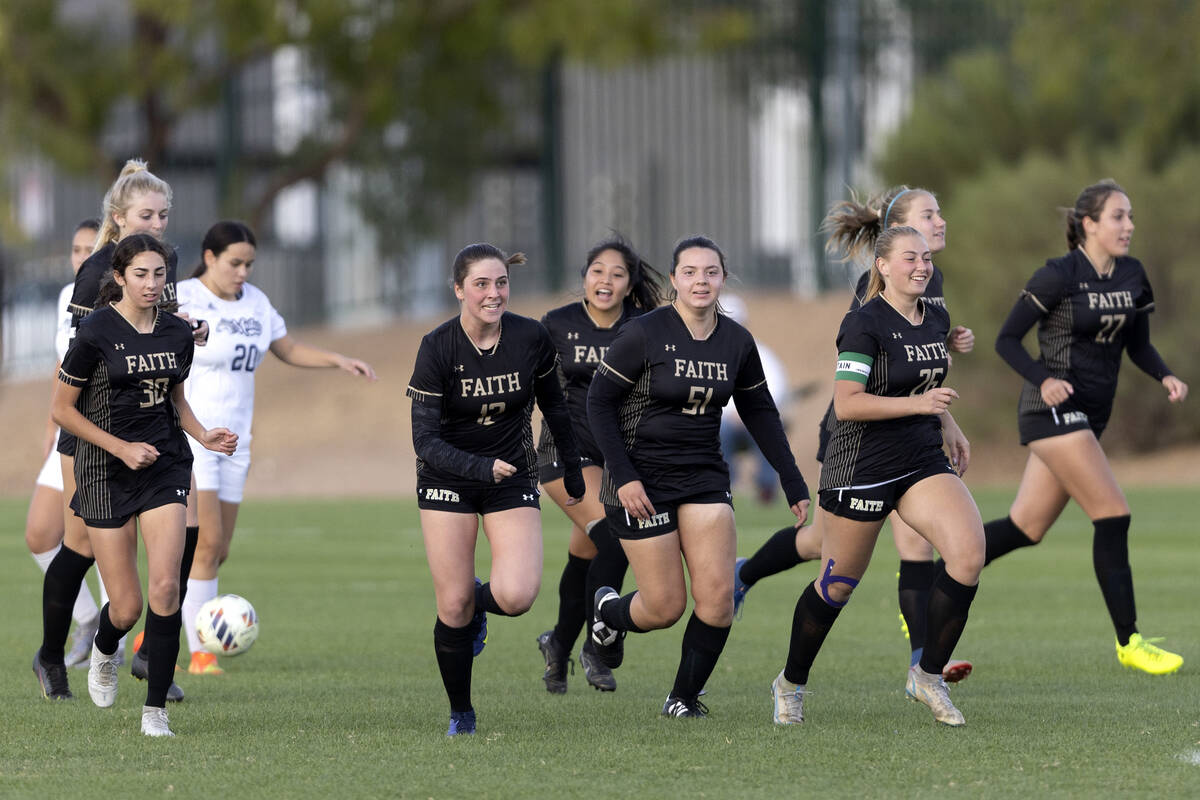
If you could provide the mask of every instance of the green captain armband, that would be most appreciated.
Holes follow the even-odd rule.
[[[870,356],[864,354],[852,352],[843,352],[839,354],[836,367],[835,380],[850,380],[866,385],[874,359]]]

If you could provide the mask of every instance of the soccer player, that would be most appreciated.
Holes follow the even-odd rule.
[[[71,312],[73,330],[96,305],[102,283],[111,281],[112,259],[118,242],[130,235],[143,232],[161,240],[167,227],[172,198],[170,185],[149,171],[146,162],[131,158],[103,197],[101,222],[93,252],[78,269],[67,309]],[[45,695],[49,685],[56,696],[71,697],[65,670],[60,671],[70,623],[71,610],[88,570],[94,562],[86,528],[74,512],[66,516],[63,544],[47,569],[43,592],[43,642],[33,666]],[[73,457],[75,452],[75,437],[66,429],[59,436],[58,451],[64,458],[64,495],[68,500],[75,493]],[[176,253],[167,247],[166,280],[159,302],[166,311],[174,311]],[[195,548],[196,532],[189,529],[183,557],[185,576]],[[145,662],[136,660],[130,666],[136,678],[146,679]],[[200,324],[193,329],[193,339],[202,344],[207,334],[207,324]],[[183,691],[172,681],[168,694],[169,701],[183,700]],[[116,664],[123,663],[123,641],[117,651]],[[107,602],[106,587],[100,580],[101,602]]]
[[[26,520],[25,540],[36,563],[44,574],[63,543],[65,524],[65,512],[71,514],[64,498],[63,458],[57,451],[59,430],[48,414],[45,443],[45,460],[37,477]],[[64,654],[64,666],[87,664],[98,621],[99,608],[85,583],[81,582],[72,610],[76,626],[71,649]],[[77,226],[72,237],[70,261],[74,274],[92,251],[99,226],[99,220],[87,219]],[[74,285],[68,283],[60,292],[56,306],[57,320],[54,344],[57,356],[56,373],[67,348],[71,331],[71,316],[66,307]],[[69,699],[69,690],[56,673],[53,680],[41,683],[44,696],[50,699]]]
[[[849,260],[872,255],[879,234],[893,226],[908,225],[922,233],[934,257],[946,247],[946,224],[934,193],[918,187],[898,186],[864,203],[854,199],[836,204],[827,215],[823,228],[830,234],[829,247]],[[902,620],[910,641],[910,668],[920,661],[925,640],[925,608],[936,573],[934,549],[929,542],[905,523],[895,511],[888,517],[900,560],[898,572],[898,597]],[[778,531],[748,559],[739,559],[735,587],[735,610],[739,612],[748,590],[759,580],[807,561],[820,558],[822,530],[815,520],[813,525],[796,530],[791,524]],[[945,308],[942,271],[934,264],[926,286],[923,302]],[[966,354],[974,348],[974,334],[968,327],[952,327],[946,341],[950,350]],[[824,462],[830,435],[837,422],[831,403],[821,423],[817,461]],[[964,679],[973,668],[969,661],[949,660],[943,676],[948,683]],[[870,269],[859,277],[850,310],[859,308],[867,292]]]
[[[934,580],[926,610],[926,643],[919,663],[909,668],[905,694],[930,707],[939,723],[962,726],[964,716],[952,705],[941,673],[964,628],[983,562],[983,527],[976,505],[958,474],[969,465],[969,445],[947,410],[958,393],[942,385],[950,362],[946,342],[951,327],[946,309],[923,298],[933,272],[930,248],[917,229],[901,225],[880,232],[875,244],[875,257],[862,307],[845,315],[838,335],[834,401],[837,423],[829,443],[821,475],[818,516],[823,527],[822,566],[818,579],[807,586],[796,604],[786,665],[772,684],[775,724],[796,724],[803,721],[803,702],[810,668],[824,640],[867,567],[882,523],[893,510],[942,554],[946,562]]]
[[[486,613],[517,617],[529,609],[538,593],[543,563],[536,452],[531,427],[531,415],[535,399],[552,433],[564,470],[565,504],[575,505],[585,494],[580,458],[557,374],[557,353],[546,329],[536,321],[507,312],[510,265],[524,263],[524,254],[509,255],[489,244],[470,244],[458,253],[453,263],[453,285],[461,312],[423,337],[407,392],[412,399],[412,430],[417,462],[417,497],[426,551],[436,597],[435,652],[451,711],[448,736],[475,733],[476,715],[471,699],[471,665],[487,641]],[[473,577],[476,541],[480,518],[493,555],[491,577],[486,584]]]
[[[71,506],[87,525],[88,538],[111,597],[101,610],[88,677],[89,692],[96,706],[112,707],[118,690],[116,655],[120,639],[141,616],[143,599],[137,564],[137,538],[140,527],[148,564],[148,606],[144,649],[149,653],[148,689],[140,727],[147,736],[172,736],[165,707],[179,645],[179,584],[185,537],[185,508],[192,458],[184,436],[184,430],[211,449],[230,455],[236,449],[237,435],[223,428],[205,429],[192,412],[183,391],[194,348],[191,325],[158,307],[166,282],[168,249],[153,235],[135,234],[123,238],[113,251],[112,283],[103,284],[96,309],[83,320],[62,365],[52,407],[54,421],[77,437],[75,464],[76,490]]]
[[[660,291],[654,270],[621,238],[612,238],[591,247],[582,271],[585,298],[550,311],[541,319],[558,351],[560,380],[581,455],[587,493],[580,503],[569,506],[563,482],[564,466],[559,459],[549,427],[543,424],[538,449],[539,477],[544,490],[573,522],[566,561],[559,584],[559,605],[557,625],[539,636],[537,642],[546,664],[543,678],[548,692],[561,694],[567,691],[567,669],[571,650],[586,622],[591,620],[595,590],[602,585],[621,586],[628,563],[618,540],[610,533],[599,494],[604,459],[588,427],[586,407],[588,388],[599,363],[624,322],[660,305]],[[615,691],[617,685],[608,661],[620,664],[616,647],[601,653],[588,635],[578,657],[588,683],[602,691]]]
[[[1189,387],[1172,373],[1149,340],[1149,316],[1155,300],[1142,263],[1128,255],[1134,224],[1130,198],[1114,181],[1106,180],[1083,189],[1067,216],[1068,254],[1048,261],[1029,280],[995,341],[997,352],[1026,380],[1019,399],[1018,427],[1021,443],[1030,449],[1024,474],[1007,517],[986,524],[986,563],[1015,549],[1040,543],[1069,500],[1073,498],[1094,523],[1093,558],[1095,572],[1116,633],[1116,652],[1120,664],[1152,674],[1168,674],[1182,667],[1183,657],[1155,646],[1138,632],[1128,545],[1130,510],[1099,442],[1111,412],[1123,351],[1128,353],[1133,363],[1164,386],[1169,402],[1183,402]],[[1040,354],[1036,362],[1023,347],[1021,339],[1036,324]]]
[[[203,648],[197,638],[195,620],[202,604],[218,595],[218,569],[228,556],[250,463],[250,446],[256,369],[269,351],[285,363],[298,367],[337,368],[374,382],[376,373],[366,362],[299,342],[288,333],[283,319],[263,292],[248,282],[256,257],[256,237],[249,227],[238,221],[220,221],[208,229],[202,243],[202,260],[190,279],[177,284],[180,311],[209,322],[210,333],[207,345],[197,351],[185,392],[193,411],[207,422],[228,428],[237,434],[240,448],[230,457],[210,451],[190,437],[195,491],[188,503],[189,525],[198,525],[199,535],[183,605],[183,621],[191,653],[188,671],[196,675],[222,675],[216,656]]]
[[[598,645],[611,646],[629,631],[640,632],[671,627],[682,615],[688,602],[681,554],[690,576],[694,609],[683,636],[681,657],[675,681],[660,713],[670,717],[704,717],[708,710],[698,698],[725,645],[733,618],[732,590],[736,537],[728,468],[722,457],[719,433],[721,410],[732,398],[747,429],[780,476],[785,497],[800,523],[808,513],[808,490],[790,450],[751,335],[745,328],[718,312],[718,300],[727,276],[724,256],[713,240],[699,235],[681,240],[675,247],[670,277],[675,296],[673,303],[626,322],[602,360],[589,389],[588,410],[592,432],[606,461],[602,497],[610,527],[620,540],[635,574],[638,590],[621,598],[612,587],[601,587],[596,593],[592,636]]]

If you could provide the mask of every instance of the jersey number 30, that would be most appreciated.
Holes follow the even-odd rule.
[[[144,379],[140,381],[145,399],[139,403],[139,408],[149,408],[163,403],[169,384],[169,378],[157,378],[153,379]]]

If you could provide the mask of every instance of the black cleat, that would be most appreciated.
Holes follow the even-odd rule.
[[[148,680],[148,657],[144,655],[140,647],[134,651],[131,661],[131,667],[130,671],[134,678],[138,680]],[[166,697],[167,702],[181,702],[184,698],[184,691],[173,681],[168,689]]]
[[[600,654],[601,649],[588,639],[581,649],[579,660],[588,683],[598,690],[604,692],[611,692],[616,690],[617,686],[616,681],[611,669],[604,662]]]
[[[702,718],[707,715],[708,709],[698,698],[692,699],[683,698],[672,695],[665,700],[661,715],[665,717],[681,717]]]
[[[40,647],[33,658],[32,667],[33,671],[38,680],[43,695],[46,699],[59,700],[71,700],[75,698],[69,688],[66,664],[44,664],[41,659],[41,652]]]
[[[565,694],[567,690],[567,673],[569,664],[572,674],[574,670],[569,651],[563,648],[555,636],[553,630],[549,630],[537,637],[537,644],[545,660],[545,671],[543,677],[548,692],[556,694]]]

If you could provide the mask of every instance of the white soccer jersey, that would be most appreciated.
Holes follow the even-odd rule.
[[[231,302],[217,297],[197,277],[179,282],[176,289],[181,311],[207,322],[210,330],[207,345],[196,348],[190,376],[185,385],[185,395],[198,419],[207,427],[224,426],[238,434],[240,447],[248,446],[253,415],[255,370],[266,356],[271,343],[287,334],[285,322],[264,293],[249,283],[243,285],[242,297]]]
[[[68,308],[73,293],[74,283],[64,286],[59,295],[56,305],[56,324],[54,344],[58,361],[61,362],[69,345],[73,331],[72,324],[72,316]]]

